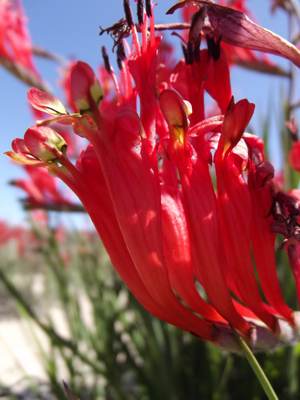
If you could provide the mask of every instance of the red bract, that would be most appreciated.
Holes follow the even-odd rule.
[[[91,143],[73,166],[58,144],[53,131],[49,131],[49,141],[44,138],[45,131],[36,133],[37,127],[25,134],[25,141],[14,142],[15,157],[33,158],[49,168],[77,194],[91,218],[111,258],[113,265],[139,302],[155,316],[202,338],[229,347],[234,341],[234,332],[238,331],[257,349],[272,347],[298,335],[297,316],[285,303],[278,280],[274,254],[275,235],[272,228],[278,219],[272,211],[275,192],[272,167],[264,158],[263,143],[258,137],[243,133],[254,111],[254,105],[246,100],[235,102],[231,97],[229,73],[226,57],[215,41],[205,51],[197,47],[196,34],[200,26],[195,19],[190,38],[195,39],[186,64],[182,61],[162,77],[161,68],[158,64],[161,38],[155,35],[153,16],[148,1],[147,14],[139,9],[139,30],[133,23],[128,1],[126,1],[126,22],[121,22],[108,29],[114,32],[121,71],[119,81],[111,68],[105,52],[106,69],[115,85],[115,96],[101,99],[98,80],[89,66],[81,62],[74,63],[70,71],[70,93],[79,113],[62,115],[54,118],[54,123],[61,119]],[[204,92],[210,93],[222,111],[221,115],[205,118]],[[128,47],[125,41],[131,32],[133,45]],[[224,27],[226,18],[219,9]],[[211,73],[211,68],[221,74],[222,79],[218,79],[218,73]],[[45,104],[44,97],[40,96],[41,108]],[[49,146],[53,153],[48,157]],[[51,119],[44,122],[51,125]]]
[[[21,1],[17,0],[2,0],[0,3],[0,56],[10,61],[19,66],[23,67],[37,78],[39,77],[32,60],[32,44],[27,29],[27,22],[21,5]]]

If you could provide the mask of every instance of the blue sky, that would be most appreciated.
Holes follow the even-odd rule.
[[[23,0],[23,4],[27,14],[33,43],[53,52],[67,57],[85,60],[95,68],[101,62],[100,51],[101,44],[111,47],[111,40],[105,36],[99,37],[99,25],[107,26],[113,23],[122,16],[122,0],[88,0],[84,1],[74,0],[45,0],[41,1],[33,0]],[[22,174],[20,167],[14,166],[2,153],[9,149],[11,140],[16,137],[21,137],[28,126],[32,125],[33,121],[26,102],[26,95],[27,87],[0,68],[0,108],[1,112],[0,137],[0,218],[16,223],[24,221],[24,215],[16,198],[23,197],[19,191],[7,185],[7,181],[16,178]],[[271,117],[273,121],[273,131],[275,131],[278,111],[278,97],[280,92],[284,87],[284,80],[241,70],[234,68],[232,79],[233,91],[237,99],[246,97],[257,105],[254,120],[254,126],[258,127],[263,116],[268,112],[270,100],[274,107]],[[253,13],[261,24],[286,37],[286,20],[282,13],[278,12],[274,16],[270,16],[270,1],[249,0],[248,4]],[[50,82],[55,92],[58,93],[58,67],[50,61],[37,60],[37,67],[46,80]],[[164,12],[175,0],[158,0],[157,15],[156,22],[163,22],[167,20]],[[284,61],[280,65],[286,65]]]

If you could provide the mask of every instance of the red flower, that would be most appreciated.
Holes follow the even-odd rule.
[[[15,242],[19,255],[23,257],[25,250],[27,250],[29,246],[27,245],[34,243],[34,239],[30,233],[24,228],[20,226],[12,226],[8,224],[4,221],[0,220],[0,246],[2,247],[6,245],[11,242]]]
[[[22,201],[26,208],[31,209],[60,210],[80,210],[80,206],[79,206],[59,188],[57,180],[54,176],[50,175],[46,169],[42,167],[38,168],[27,165],[24,168],[28,176],[22,179],[16,179],[10,183],[26,192],[27,197]]]
[[[116,35],[121,72],[119,81],[105,62],[116,88],[115,98],[104,98],[96,77],[89,66],[81,62],[75,63],[70,72],[70,92],[78,114],[63,113],[43,122],[47,126],[61,121],[74,127],[74,131],[85,137],[90,143],[74,165],[68,159],[65,145],[52,128],[35,127],[26,132],[24,139],[13,143],[14,152],[9,153],[13,158],[46,166],[59,177],[77,194],[92,220],[111,258],[112,263],[139,302],[155,316],[203,338],[227,346],[234,331],[238,331],[257,349],[271,347],[284,341],[286,332],[297,335],[296,323],[297,315],[286,305],[281,292],[275,265],[273,224],[277,221],[272,209],[274,197],[273,168],[264,158],[263,143],[258,137],[243,133],[254,111],[254,105],[244,99],[236,103],[228,97],[231,93],[226,60],[215,41],[202,54],[197,46],[196,33],[200,34],[197,20],[192,27],[193,46],[187,49],[187,63],[180,62],[163,80],[157,81],[160,37],[155,36],[151,4],[147,2],[147,12],[139,10],[139,38],[127,0],[125,7],[127,20],[121,28],[119,23],[108,29]],[[223,114],[204,119],[204,96],[206,91],[213,95]],[[223,32],[226,20],[221,6],[216,17],[213,3],[204,2],[211,8],[210,18],[217,18],[217,30]],[[208,71],[210,63],[226,77],[226,91],[220,78]],[[49,105],[43,96],[33,101],[35,108],[49,109]],[[133,46],[126,54],[123,45],[130,32],[133,37]],[[49,103],[58,104],[52,97]],[[146,34],[150,22],[150,35]]]
[[[22,8],[20,0],[2,0],[0,3],[0,56],[27,70],[35,77],[39,79],[39,76],[32,60],[32,46],[29,34],[27,30],[27,24],[26,17]]]

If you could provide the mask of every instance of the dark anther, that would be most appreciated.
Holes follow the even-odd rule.
[[[196,41],[200,40],[201,32],[203,27],[206,14],[206,9],[205,7],[195,13],[192,17],[191,25],[189,33],[189,40]]]
[[[116,59],[119,70],[122,70],[123,69],[123,65],[122,60],[118,55],[117,58],[118,59]]]
[[[118,44],[117,49],[117,55],[122,61],[126,59],[126,57],[124,45],[122,41]]]
[[[101,49],[102,56],[104,64],[104,66],[107,72],[110,73],[112,72],[111,66],[110,64],[109,57],[106,50],[105,46],[102,46]]]
[[[189,64],[188,55],[187,49],[185,45],[183,43],[181,46],[185,61],[186,64]]]
[[[216,41],[212,38],[208,36],[206,38],[207,42],[207,46],[209,54],[212,56],[215,61],[217,61],[220,57],[221,46],[220,48],[221,37]]]
[[[194,48],[194,53],[193,51],[194,55],[193,53],[194,60],[195,62],[199,62],[200,60],[200,43],[199,41],[199,45]]]
[[[182,49],[185,61],[187,65],[189,65],[193,64],[194,61],[199,61],[200,59],[200,54],[199,47],[195,48],[193,42],[189,41],[186,45],[182,43]]]
[[[117,62],[119,69],[122,69],[122,60],[123,62],[126,58],[125,50],[123,42],[122,41],[118,44],[117,49]]]
[[[143,24],[144,12],[144,0],[138,0],[137,7],[137,13],[138,21],[139,25]]]
[[[131,28],[134,24],[130,7],[129,0],[124,0],[123,5],[124,7],[125,17],[127,21],[128,26]]]
[[[187,64],[192,64],[200,60],[200,44],[201,44],[200,40],[195,41],[197,42],[192,41],[188,41],[187,46],[188,61]]]
[[[191,25],[189,32],[188,50],[189,56],[189,63],[193,63],[195,61],[199,61],[200,57],[201,34],[201,31],[203,27],[204,20],[206,13],[206,9],[205,7],[195,13],[192,18]]]
[[[193,62],[199,62],[200,60],[200,49],[201,41],[199,38],[199,40],[193,43]]]
[[[187,62],[185,63],[189,64],[193,64],[194,60],[194,43],[190,41],[187,44],[186,50],[187,52]]]
[[[151,0],[146,0],[146,13],[149,18],[152,16],[152,11]]]

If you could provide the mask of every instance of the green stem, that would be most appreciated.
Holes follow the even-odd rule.
[[[241,349],[248,361],[250,365],[261,385],[266,395],[269,400],[279,400],[279,399],[274,390],[270,382],[264,372],[253,353],[250,348],[244,340],[238,335],[237,334],[237,339],[239,343]]]

